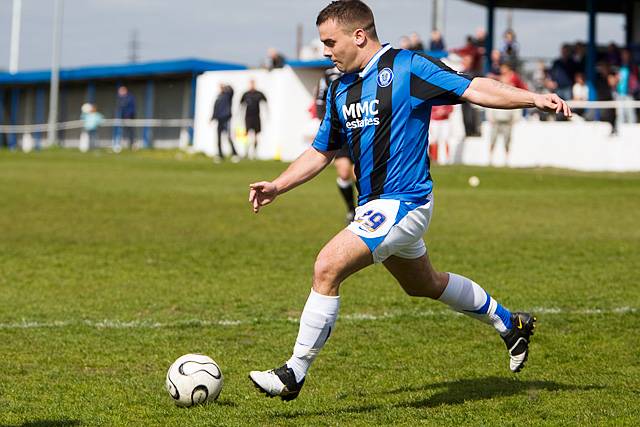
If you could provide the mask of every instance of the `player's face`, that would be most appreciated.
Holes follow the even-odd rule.
[[[358,54],[358,40],[356,32],[350,33],[332,19],[330,19],[321,24],[318,28],[320,39],[324,45],[323,55],[331,59],[339,70],[346,73],[357,71],[359,67],[357,60]]]

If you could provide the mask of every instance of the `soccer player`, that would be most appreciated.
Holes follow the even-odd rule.
[[[379,42],[372,12],[365,4],[357,0],[332,2],[320,12],[316,22],[325,53],[344,74],[330,86],[325,115],[313,144],[275,180],[250,183],[249,200],[256,213],[280,195],[311,179],[330,163],[337,150],[347,144],[354,160],[359,190],[359,203],[354,221],[330,240],[318,254],[314,268],[312,289],[303,310],[292,355],[281,367],[266,371],[253,371],[248,375],[257,388],[269,396],[290,400],[298,397],[309,368],[329,337],[336,321],[340,303],[339,289],[342,281],[352,274],[374,263],[382,263],[410,296],[432,298],[494,327],[506,344],[512,372],[520,371],[527,360],[535,319],[530,313],[510,312],[472,280],[457,274],[437,271],[431,264],[422,237],[428,227],[433,209],[432,179],[429,172],[428,143],[428,128],[431,106],[466,101],[487,107],[508,109],[530,107],[571,115],[568,105],[555,94],[537,94],[485,78],[470,78],[447,67],[439,61],[410,51],[394,49]]]
[[[354,187],[353,176],[353,164],[348,146],[344,145],[334,156],[334,163],[337,174],[337,184],[338,188],[347,208],[346,220],[348,225],[354,218],[355,214]],[[315,103],[316,107],[317,117],[322,118],[326,115],[326,103],[328,90],[334,80],[342,76],[342,72],[335,67],[326,70],[324,76],[319,81]]]
[[[265,95],[260,91],[256,89],[255,82],[254,80],[250,80],[249,85],[249,90],[242,95],[240,103],[245,106],[245,128],[248,135],[251,131],[253,134],[253,157],[250,156],[251,147],[250,143],[247,147],[246,158],[257,158],[258,142],[259,136],[261,129],[260,106],[261,102],[267,103]]]

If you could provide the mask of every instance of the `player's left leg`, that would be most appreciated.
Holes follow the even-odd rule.
[[[505,153],[507,158],[507,160],[509,155],[511,143],[512,128],[513,126],[511,122],[503,124],[503,136],[505,147]]]
[[[227,121],[225,128],[227,134],[227,138],[232,152],[231,160],[234,164],[240,161],[240,158],[234,144],[231,126],[230,125],[230,121]]]
[[[328,339],[336,322],[340,305],[339,286],[347,277],[373,263],[371,251],[359,237],[346,229],[338,233],[320,252],[314,265],[313,287],[302,312],[298,334],[291,358],[281,367],[267,371],[252,371],[249,375],[255,386],[269,397],[279,396],[284,400],[291,400],[297,397],[304,383],[308,369]]]
[[[518,372],[523,368],[528,356],[528,346],[535,324],[535,317],[527,313],[512,313],[501,305],[475,282],[463,276],[453,273],[439,272],[434,269],[427,254],[413,259],[404,258],[397,256],[391,256],[384,261],[385,266],[401,285],[408,295],[420,297],[428,297],[444,303],[457,311],[492,325],[500,334],[505,342],[510,355],[510,369],[514,372]]]
[[[253,143],[254,147],[253,154],[253,158],[256,159],[258,158],[258,149],[259,141],[260,127],[259,125],[254,129],[253,134]]]

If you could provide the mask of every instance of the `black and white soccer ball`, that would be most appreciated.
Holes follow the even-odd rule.
[[[223,386],[223,375],[217,363],[209,357],[201,354],[187,354],[178,358],[170,367],[167,373],[166,380],[166,389],[174,400],[177,405],[187,407],[213,401],[218,398]]]

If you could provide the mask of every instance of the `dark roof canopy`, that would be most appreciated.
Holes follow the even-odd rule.
[[[495,7],[502,8],[515,8],[522,9],[545,10],[572,11],[587,11],[587,0],[493,0]],[[594,0],[596,12],[625,13],[631,2],[630,0],[604,0],[596,1]],[[488,6],[490,0],[467,0],[467,1],[485,6]]]

